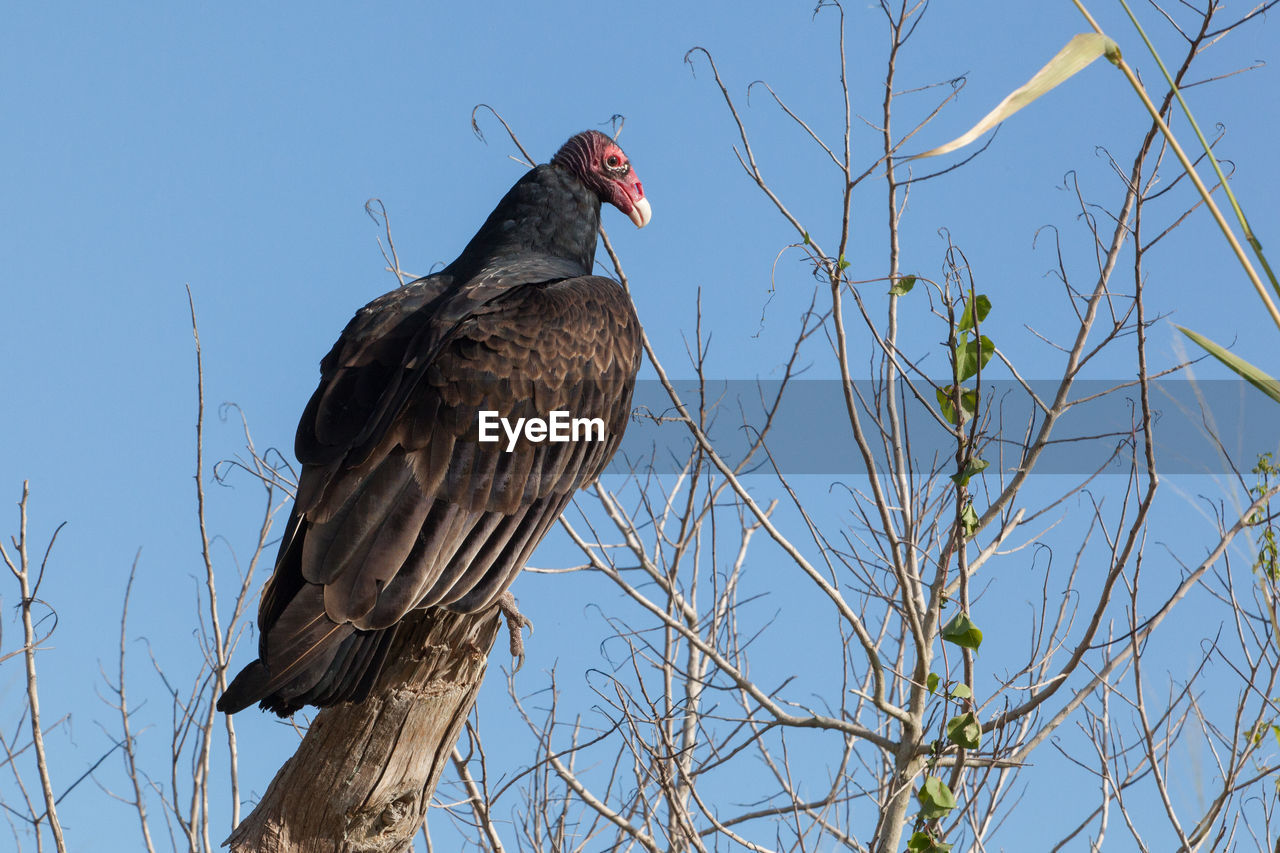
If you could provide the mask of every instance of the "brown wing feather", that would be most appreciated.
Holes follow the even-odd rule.
[[[499,270],[460,297],[434,285],[409,294],[390,293],[360,312],[322,364],[322,381],[299,426],[297,451],[303,466],[294,513],[260,612],[260,657],[230,687],[219,706],[234,710],[258,699],[277,712],[288,713],[304,704],[330,704],[366,691],[396,623],[411,609],[439,605],[474,613],[489,606],[504,592],[577,488],[595,479],[612,455],[625,427],[639,358],[639,326],[629,299],[615,281],[582,275],[541,284],[498,287]],[[533,443],[521,439],[510,454],[504,437],[497,443],[479,442],[478,421],[481,410],[493,410],[510,419],[542,417],[556,410],[605,421],[605,442]]]

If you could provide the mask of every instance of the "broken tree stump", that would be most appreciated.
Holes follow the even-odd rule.
[[[410,849],[414,834],[421,827],[436,786],[475,701],[500,623],[499,610],[495,608],[483,614],[462,614],[439,610],[412,613],[402,620],[385,665],[367,699],[357,704],[345,703],[319,711],[295,754],[280,768],[258,805],[235,829],[227,842],[234,853],[386,853]]]

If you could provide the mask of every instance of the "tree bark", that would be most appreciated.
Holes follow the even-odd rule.
[[[440,610],[411,614],[402,621],[385,666],[368,698],[360,704],[344,703],[319,712],[295,754],[280,768],[257,807],[234,831],[227,842],[234,853],[390,853],[409,849],[414,835],[421,826],[441,774],[474,703],[500,623],[498,609],[480,614],[461,614]]]

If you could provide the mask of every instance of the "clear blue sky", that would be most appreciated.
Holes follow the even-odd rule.
[[[840,118],[831,14],[811,18],[812,3],[718,2],[629,4],[497,2],[478,4],[109,5],[84,3],[11,6],[0,35],[0,532],[13,532],[22,479],[31,480],[32,539],[39,543],[66,520],[43,595],[61,616],[53,650],[41,655],[47,716],[73,713],[75,737],[56,740],[58,777],[73,780],[108,743],[94,722],[111,720],[95,693],[99,661],[113,662],[123,581],[136,551],[142,548],[133,626],[175,674],[194,660],[194,595],[199,567],[193,497],[194,360],[184,285],[191,286],[201,325],[209,409],[233,400],[246,412],[259,445],[291,449],[295,422],[315,384],[318,362],[354,309],[392,286],[362,205],[375,195],[390,209],[403,267],[419,273],[451,259],[520,171],[499,124],[482,114],[488,145],[471,134],[470,110],[484,102],[500,111],[542,161],[571,133],[626,115],[622,142],[653,201],[654,223],[639,233],[611,210],[605,219],[626,264],[641,317],[672,372],[683,375],[697,289],[714,332],[713,371],[735,379],[769,375],[784,351],[794,299],[770,306],[778,327],[756,337],[776,254],[792,239],[732,158],[735,132],[704,61],[693,75],[681,58],[695,44],[712,51],[755,136],[763,168],[820,238],[833,232],[834,173],[757,88],[747,105],[745,85],[764,78],[822,133],[835,136]],[[941,268],[940,227],[948,227],[995,300],[1005,341],[1035,349],[1022,324],[1038,314],[1055,260],[1033,231],[1043,223],[1072,228],[1076,204],[1061,182],[1071,168],[1091,190],[1117,198],[1101,145],[1128,167],[1142,116],[1117,72],[1100,62],[1005,126],[987,153],[955,174],[912,190],[903,247],[904,269],[937,276]],[[936,2],[899,66],[902,90],[968,75],[965,92],[912,150],[933,146],[963,131],[1085,26],[1070,2]],[[1241,276],[1197,213],[1193,229],[1152,268],[1153,306],[1276,370],[1274,338]],[[1280,246],[1280,166],[1274,153],[1280,93],[1273,66],[1189,92],[1202,123],[1227,127],[1221,151],[1237,166],[1236,186],[1263,240]],[[856,111],[872,120],[879,108],[884,19],[873,3],[850,4],[848,35]],[[67,823],[77,851],[112,850],[133,833],[133,816],[86,785],[66,800]],[[251,546],[257,490],[210,487],[221,565]],[[516,592],[539,603],[527,672],[549,669],[582,610],[556,616],[557,595],[535,593],[526,577]],[[246,712],[239,731],[251,750],[243,785],[261,791],[293,739],[269,721]],[[884,274],[882,192],[869,186],[858,207],[854,278]],[[1277,56],[1275,23],[1248,26],[1204,66],[1218,73]],[[1094,9],[1151,81],[1156,76],[1115,7],[1099,0]],[[207,460],[229,457],[241,447],[237,424],[209,417]],[[21,698],[20,668],[0,666],[0,708],[10,720]],[[1164,322],[1153,331],[1153,352],[1162,366],[1175,361],[1176,336]],[[810,285],[802,266],[782,263],[779,289],[808,296]],[[14,588],[0,581],[5,610],[2,652],[15,648]],[[152,691],[149,723],[162,749],[167,716],[164,696]],[[928,97],[903,103],[901,127],[933,104]],[[486,693],[489,719],[499,716],[506,700],[499,685]],[[136,644],[137,693],[147,695],[144,649]],[[870,159],[877,137],[864,128],[855,140]]]

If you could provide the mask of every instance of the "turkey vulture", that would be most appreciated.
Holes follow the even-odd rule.
[[[631,301],[617,281],[592,274],[602,200],[611,203],[642,228],[652,215],[641,184],[623,151],[605,134],[588,130],[569,139],[549,163],[532,168],[510,189],[457,258],[442,270],[391,291],[360,309],[321,363],[321,379],[297,427],[295,452],[302,465],[295,504],[259,607],[259,657],[238,674],[219,700],[217,709],[232,714],[254,702],[284,717],[307,704],[322,706],[365,699],[386,655],[397,624],[410,610],[438,607],[474,613],[495,606],[577,489],[595,480],[615,451],[626,425],[640,354],[640,326]],[[538,441],[533,429],[518,440],[481,440],[480,416],[547,419],[554,412],[603,422],[603,430],[584,429],[575,441]]]

